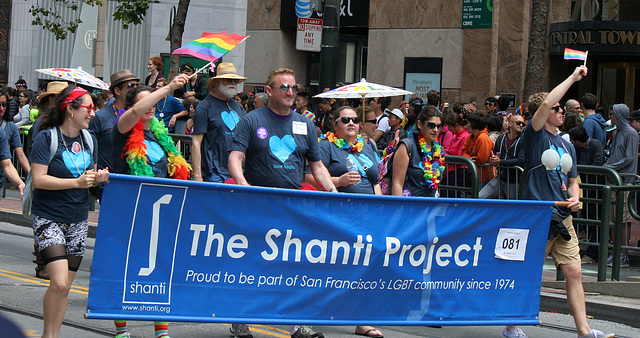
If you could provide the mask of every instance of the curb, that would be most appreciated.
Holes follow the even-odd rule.
[[[17,213],[12,211],[8,211],[6,210],[0,210],[0,222],[5,222],[25,227],[32,228],[32,221],[24,217],[21,213]],[[88,233],[87,237],[95,239],[96,235],[97,228],[97,224],[90,222],[88,228]]]
[[[606,320],[627,325],[636,328],[640,327],[640,323],[637,318],[640,318],[640,305],[617,303],[613,304],[609,301],[605,301],[586,298],[586,309],[588,315],[600,320]],[[571,311],[566,296],[547,292],[541,292],[540,311],[553,312],[557,312],[571,314]]]
[[[640,299],[640,282],[636,281],[616,282],[600,282],[582,281],[585,293],[595,293],[612,296],[627,298],[635,298]],[[553,281],[543,280],[541,285],[545,288],[558,289],[566,290],[566,286],[565,281]]]

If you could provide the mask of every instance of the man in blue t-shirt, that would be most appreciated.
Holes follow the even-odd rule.
[[[98,157],[96,162],[98,169],[104,169],[106,168],[113,169],[114,163],[112,141],[111,131],[117,117],[126,111],[125,102],[126,93],[131,89],[139,85],[139,79],[128,69],[124,69],[111,74],[110,79],[111,83],[110,90],[115,97],[108,101],[105,107],[96,112],[94,117],[90,120],[89,127],[90,131],[94,134],[98,145]],[[90,189],[90,192],[100,200],[104,187],[104,183],[98,186]]]
[[[21,179],[18,173],[11,160],[11,156],[9,142],[4,130],[5,129],[0,128],[0,167],[8,180],[18,187],[21,197],[22,197],[25,185]]]
[[[253,111],[242,119],[236,129],[229,156],[229,171],[237,184],[296,189],[300,189],[303,181],[306,158],[315,180],[328,191],[337,192],[328,171],[321,161],[318,143],[314,125],[309,119],[291,111],[292,106],[298,90],[293,71],[284,67],[271,72],[267,79],[265,90],[269,98],[268,106]],[[308,326],[297,325],[293,328],[292,338],[318,338],[325,337],[319,332],[315,332]],[[245,172],[242,166],[244,158]],[[233,324],[237,326],[246,324]]]
[[[532,95],[529,100],[529,111],[536,111],[523,133],[522,142],[524,144],[525,166],[529,176],[525,191],[525,199],[555,201],[568,201],[567,206],[554,206],[545,255],[551,254],[557,267],[562,271],[566,278],[567,297],[579,337],[598,338],[613,337],[613,334],[590,329],[587,322],[584,292],[581,279],[581,261],[579,244],[570,213],[579,211],[580,189],[578,185],[575,149],[571,144],[558,135],[557,128],[564,123],[564,112],[559,102],[573,83],[581,80],[588,72],[586,66],[578,66],[572,74],[549,93],[540,93]],[[507,327],[505,331],[511,331],[512,327]],[[510,336],[504,332],[502,336]]]
[[[193,118],[193,133],[191,151],[191,159],[195,180],[221,183],[230,177],[228,166],[228,152],[235,132],[244,112],[238,103],[233,99],[237,92],[237,86],[248,78],[238,75],[235,66],[228,62],[223,62],[217,68],[217,76],[210,78],[207,82],[210,92],[197,106]]]

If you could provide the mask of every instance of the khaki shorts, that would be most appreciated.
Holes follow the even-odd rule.
[[[579,243],[575,230],[572,223],[572,215],[563,220],[563,223],[568,230],[572,238],[568,241],[564,240],[561,236],[559,236],[550,241],[547,241],[545,256],[546,257],[551,254],[557,267],[564,264],[576,264],[580,265],[581,261]]]

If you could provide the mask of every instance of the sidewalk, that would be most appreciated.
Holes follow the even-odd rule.
[[[583,282],[587,306],[587,314],[597,319],[607,320],[635,327],[640,327],[640,271],[640,267],[634,266],[620,269],[620,282],[597,282],[597,264],[583,264]],[[552,260],[547,259],[543,268],[540,310],[549,312],[570,313],[570,309],[566,300],[565,281],[556,281],[556,270]],[[27,227],[32,227],[31,221],[21,215],[22,204],[15,191],[7,191],[7,198],[0,199],[0,222],[6,222]],[[95,238],[99,215],[99,210],[89,212],[89,237]],[[610,276],[610,268],[607,276]]]

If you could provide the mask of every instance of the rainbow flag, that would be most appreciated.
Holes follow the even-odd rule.
[[[585,61],[587,58],[587,52],[580,51],[567,48],[565,48],[564,53],[564,59],[567,60],[578,60]]]
[[[243,35],[239,35],[234,33],[230,34],[229,35],[226,31],[215,33],[204,32],[200,38],[190,42],[172,52],[172,54],[187,54],[206,61],[215,62],[234,48],[247,38]]]

